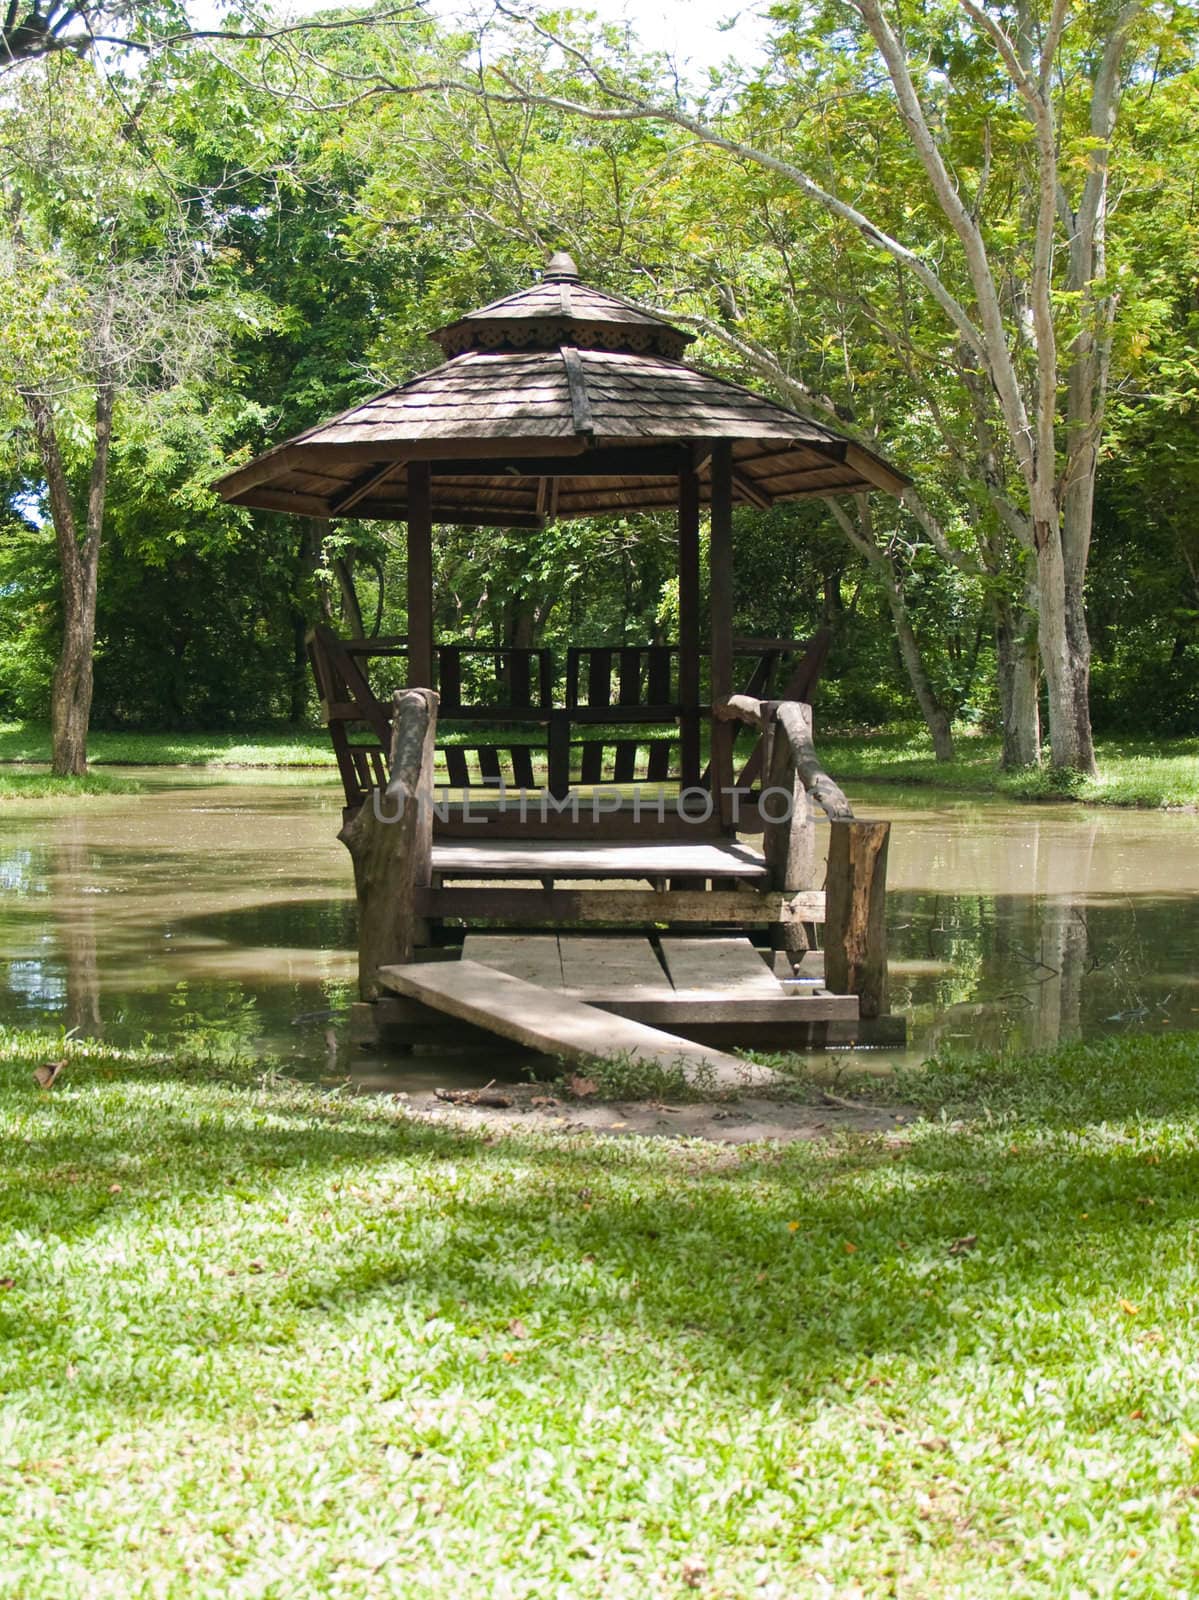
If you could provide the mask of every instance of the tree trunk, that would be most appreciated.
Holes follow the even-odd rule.
[[[349,637],[356,640],[366,638],[360,604],[353,577],[353,557],[336,557],[333,563],[333,568],[340,590],[342,606],[342,624]]]
[[[927,675],[901,587],[888,563],[878,568],[891,612],[900,654],[911,685],[932,740],[936,760],[940,762],[954,761],[955,750],[949,713],[941,704]]]
[[[81,776],[87,769],[87,741],[93,690],[93,660],[98,576],[115,388],[103,373],[97,386],[93,458],[90,473],[85,536],[81,543],[50,400],[42,394],[26,394],[25,399],[34,427],[48,490],[60,569],[62,605],[62,644],[52,683],[51,705],[52,771],[57,775]]]
[[[940,703],[925,668],[908,610],[900,578],[891,557],[875,538],[869,497],[858,494],[855,498],[856,521],[837,500],[826,500],[827,507],[851,546],[863,556],[882,583],[894,624],[901,658],[932,739],[936,760],[945,762],[953,760],[955,753],[949,713]]]
[[[993,604],[998,670],[998,681],[1003,742],[1001,764],[1005,771],[1038,764],[1040,760],[1039,666],[1035,616],[1027,607],[1017,605],[1005,597],[999,597]]]
[[[1071,371],[1067,442],[1074,467],[1062,495],[1061,529],[1064,575],[1065,627],[1069,665],[1069,707],[1080,770],[1092,775],[1097,772],[1089,705],[1091,646],[1085,608],[1085,583],[1093,525],[1095,479],[1098,462],[1094,413],[1096,390],[1100,388],[1092,363],[1084,357],[1077,359]]]
[[[1064,556],[1061,520],[1055,510],[1051,516],[1038,516],[1034,522],[1040,596],[1039,645],[1046,678],[1051,758],[1053,766],[1094,776],[1096,771],[1089,710],[1090,649],[1080,580],[1067,574]],[[1089,518],[1089,504],[1084,507]]]

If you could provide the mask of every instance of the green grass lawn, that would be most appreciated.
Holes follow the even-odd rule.
[[[416,1122],[398,1104],[297,1085],[247,1069],[77,1045],[60,1084],[42,1093],[30,1075],[55,1042],[10,1036],[0,1042],[0,1528],[0,1594],[36,1597],[575,1597],[1156,1596],[1192,1594],[1199,1551],[1199,1141],[1199,1038],[1073,1046],[1037,1058],[944,1064],[901,1086],[926,1116],[888,1136],[773,1149],[455,1131]]]
[[[305,731],[270,731],[254,733],[176,733],[91,731],[88,741],[89,762],[96,765],[179,765],[209,767],[333,767],[335,763],[329,738],[324,729]],[[49,762],[51,749],[48,725],[29,722],[0,723],[0,762]]]
[[[0,771],[0,799],[36,800],[85,796],[127,795],[140,792],[143,786],[135,780],[93,771],[80,778],[56,777],[46,772]]]
[[[957,759],[952,763],[937,763],[925,732],[842,735],[821,732],[818,725],[816,743],[823,764],[842,783],[879,782],[928,785],[947,790],[996,794],[1022,800],[1076,799],[1091,804],[1151,807],[1199,807],[1199,738],[1154,741],[1101,738],[1097,740],[1098,780],[1080,779],[1045,767],[1004,774],[999,771],[999,739],[961,733],[956,737]]]
[[[958,758],[951,764],[936,763],[927,735],[921,731],[845,735],[821,731],[818,720],[816,744],[823,764],[837,780],[848,785],[873,781],[934,786],[943,790],[992,794],[1025,800],[1077,799],[1092,804],[1152,807],[1199,807],[1199,738],[1164,741],[1102,739],[1097,743],[1101,774],[1098,780],[1078,780],[1047,769],[1000,774],[998,739],[961,733],[957,738]],[[94,731],[89,738],[89,756],[94,767],[116,764],[278,769],[290,767],[334,768],[335,762],[327,734],[322,730],[234,734],[176,734]],[[47,762],[50,755],[49,731],[43,724],[0,722],[0,763]],[[0,794],[38,795],[30,778],[23,789],[0,773]],[[474,736],[460,727],[446,730],[443,742],[471,743]],[[512,742],[528,742],[540,737],[527,729],[513,731]]]

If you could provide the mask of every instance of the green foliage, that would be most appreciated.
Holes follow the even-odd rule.
[[[438,359],[424,332],[470,306],[523,285],[551,247],[569,245],[593,282],[650,301],[698,331],[697,360],[873,439],[912,470],[958,566],[909,518],[877,509],[878,537],[896,574],[935,696],[961,724],[996,727],[994,606],[1022,603],[1024,564],[968,463],[977,404],[946,331],[880,257],[783,179],[647,122],[588,123],[465,99],[373,95],[330,116],[253,87],[265,72],[301,72],[314,101],[337,99],[338,70],[381,71],[397,84],[458,69],[462,43],[416,17],[305,36],[303,57],[253,46],[162,53],[109,93],[89,65],[64,60],[20,90],[30,104],[53,81],[65,107],[57,182],[28,185],[28,261],[6,286],[5,357],[73,373],[63,415],[78,500],[89,438],[79,309],[117,245],[133,286],[145,253],[203,237],[205,269],[187,303],[211,319],[212,361],[179,362],[140,344],[136,402],[122,406],[112,470],[100,599],[96,716],[112,726],[238,727],[311,716],[311,695],[297,641],[323,607],[340,620],[334,558],[352,566],[370,625],[382,573],[381,631],[407,630],[401,536],[352,520],[315,534],[294,519],[241,516],[216,503],[207,485],[222,468]],[[1109,250],[1122,286],[1109,443],[1103,461],[1090,588],[1096,724],[1113,731],[1186,735],[1199,715],[1195,524],[1193,219],[1187,173],[1196,132],[1193,45],[1181,22],[1151,21],[1158,71],[1133,85],[1117,153],[1122,197],[1109,222]],[[673,635],[673,533],[669,519],[558,525],[537,536],[443,528],[437,552],[440,636],[468,643],[621,643]],[[851,19],[837,8],[779,8],[774,66],[726,106],[729,129],[847,188],[885,224],[935,254],[961,294],[944,231]],[[745,632],[803,637],[822,624],[835,629],[821,716],[860,728],[904,721],[914,708],[880,577],[815,504],[738,515],[736,623]],[[935,71],[926,88],[968,193],[991,172],[980,200],[995,261],[1016,283],[1027,270],[1028,130],[983,48],[930,4],[904,17]],[[0,535],[0,715],[44,716],[58,624],[53,553],[46,534],[11,512]],[[505,41],[514,70],[584,99],[595,85],[526,32]],[[20,435],[0,429],[8,506],[38,504],[41,489]],[[1084,175],[1091,136],[1078,120],[1083,73],[1061,88],[1069,187]],[[662,89],[661,65],[604,35],[600,54],[638,90]],[[1066,47],[1081,74],[1095,19],[1071,29]],[[121,99],[137,93],[139,146],[131,147]],[[72,241],[73,277],[50,246],[59,235]],[[37,261],[45,295],[22,295]],[[581,43],[595,44],[594,25],[575,21]],[[152,295],[142,321],[163,320]]]

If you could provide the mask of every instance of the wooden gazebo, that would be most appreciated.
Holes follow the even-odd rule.
[[[408,634],[402,640],[339,640],[324,628],[312,635],[313,663],[346,790],[345,828],[362,908],[360,967],[364,997],[391,987],[462,1015],[462,1010],[391,970],[463,938],[466,957],[527,978],[545,966],[561,991],[587,994],[588,984],[567,982],[566,929],[579,953],[580,930],[640,928],[645,958],[607,1009],[662,1021],[669,1013],[682,1031],[796,1040],[885,1007],[880,961],[883,824],[853,824],[848,803],[815,761],[808,701],[825,643],[739,640],[732,629],[732,508],[903,487],[906,480],[869,450],[745,388],[686,364],[689,334],[625,299],[582,285],[572,259],[556,254],[536,285],[466,315],[431,335],[446,356],[441,365],[296,436],[220,480],[222,497],[236,505],[315,516],[401,520],[407,523]],[[463,688],[464,645],[434,637],[433,524],[441,522],[537,530],[553,519],[678,508],[679,639],[671,644],[572,648],[561,665],[545,651],[496,651],[505,693],[476,705]],[[722,963],[752,935],[799,960],[823,914],[808,791],[835,821],[832,862],[846,880],[830,909],[828,989],[754,959],[740,1025],[731,992],[707,1012],[672,976],[669,945],[686,944],[679,971],[696,955],[695,930],[720,938]],[[700,614],[700,527],[709,507],[709,605],[706,629]],[[795,815],[773,820],[758,805],[764,788],[799,794]],[[380,821],[383,794],[424,797],[396,823]],[[756,733],[743,762],[735,760],[738,723]],[[407,1002],[414,1038],[431,1016]],[[763,853],[737,837],[764,832]],[[437,721],[458,731],[437,745]],[[667,801],[647,804],[646,783]],[[517,941],[489,930],[519,928]],[[773,700],[771,676],[786,678]]]

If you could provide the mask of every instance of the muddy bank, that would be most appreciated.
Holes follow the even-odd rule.
[[[648,1137],[703,1140],[728,1145],[770,1140],[784,1143],[827,1138],[845,1133],[874,1134],[895,1132],[917,1117],[913,1109],[899,1105],[814,1104],[759,1096],[672,1105],[651,1101],[584,1099],[556,1095],[535,1084],[504,1084],[491,1091],[461,1091],[482,1095],[483,1104],[464,1098],[444,1099],[434,1089],[396,1094],[396,1100],[421,1119],[468,1128],[612,1137]]]

